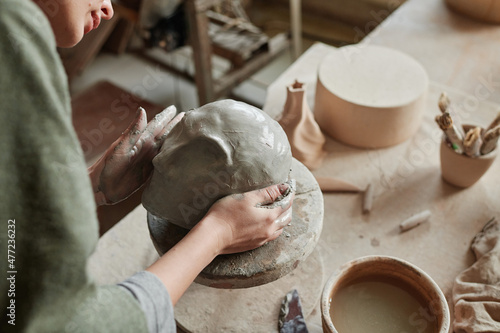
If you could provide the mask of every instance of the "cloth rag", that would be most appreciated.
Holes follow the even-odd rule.
[[[456,277],[453,288],[453,297],[455,320],[454,318],[453,328],[455,333],[479,333],[500,332],[500,223],[495,219],[491,219],[484,227],[474,238],[471,245],[471,249],[475,255],[476,261],[472,266],[465,270]]]

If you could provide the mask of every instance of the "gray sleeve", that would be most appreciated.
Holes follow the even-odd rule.
[[[173,306],[167,290],[163,284],[156,275],[146,271],[141,271],[117,285],[124,288],[136,298],[145,314],[150,333],[176,333],[176,327]]]

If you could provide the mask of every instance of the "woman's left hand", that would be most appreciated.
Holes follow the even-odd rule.
[[[152,160],[158,153],[166,136],[170,131],[183,117],[184,113],[177,115],[175,106],[169,106],[148,123],[146,113],[143,108],[139,108],[135,119],[116,141],[110,146],[99,160],[88,169],[97,205],[112,204],[122,201],[139,189],[149,178],[153,170]]]

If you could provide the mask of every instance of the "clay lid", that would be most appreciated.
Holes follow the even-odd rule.
[[[318,72],[319,79],[326,88],[343,100],[360,105],[372,107],[395,107],[408,104],[420,97],[427,90],[428,80],[427,75],[423,67],[413,58],[399,51],[385,47],[377,46],[356,45],[343,47],[328,54],[321,63]]]

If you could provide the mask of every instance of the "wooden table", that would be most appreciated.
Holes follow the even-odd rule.
[[[322,233],[317,249],[321,256],[324,268],[320,284],[342,264],[357,257],[374,254],[395,256],[409,261],[426,271],[441,287],[449,302],[454,278],[475,261],[469,247],[473,237],[491,217],[500,215],[500,162],[496,161],[479,182],[468,189],[458,189],[442,181],[439,166],[439,143],[442,135],[433,119],[439,113],[437,102],[440,92],[446,91],[454,103],[462,106],[462,116],[470,123],[486,126],[498,112],[500,100],[500,26],[481,24],[448,11],[440,0],[411,0],[402,6],[359,44],[360,48],[370,43],[395,48],[411,55],[425,67],[431,80],[424,119],[419,130],[411,139],[394,147],[372,150],[352,148],[328,138],[325,148],[328,154],[322,165],[312,173],[317,176],[336,176],[363,187],[371,183],[375,192],[373,208],[370,214],[361,214],[362,196],[358,194],[324,194],[325,214]],[[148,237],[145,210],[139,207],[103,236],[89,266],[99,283],[114,283],[145,267],[157,258]],[[312,46],[269,87],[264,110],[273,116],[278,117],[284,104],[286,93],[285,86],[297,79],[307,84],[308,102],[313,110],[317,70],[320,60],[333,48],[319,43]],[[427,209],[433,212],[429,222],[402,234],[398,230],[399,223],[411,215]],[[306,321],[312,333],[322,332],[319,303]]]
[[[500,43],[500,26],[481,24],[449,11],[441,1],[429,0],[411,0],[401,7],[358,45],[360,51],[367,45],[380,45],[400,50],[412,56],[424,66],[431,81],[425,114],[420,130],[409,140],[399,145],[385,149],[365,150],[349,147],[328,138],[325,147],[328,153],[326,160],[313,174],[317,176],[331,176],[343,178],[363,188],[370,183],[375,189],[373,212],[364,216],[361,211],[362,196],[349,194],[324,194],[325,208],[324,226],[319,247],[325,267],[325,279],[343,263],[364,255],[392,255],[412,262],[432,276],[450,301],[454,278],[475,261],[469,250],[470,241],[490,218],[500,214],[500,162],[496,161],[488,172],[478,183],[467,189],[459,189],[441,181],[439,161],[439,144],[442,134],[433,120],[439,112],[437,104],[440,93],[445,91],[459,108],[464,122],[486,126],[500,110]],[[279,117],[286,98],[285,86],[297,79],[306,84],[308,105],[314,110],[314,96],[319,62],[334,48],[317,42],[270,86],[264,110],[275,118]],[[431,222],[402,234],[398,233],[398,224],[408,217],[428,208],[432,213]],[[315,327],[321,323],[319,304],[316,312],[308,321]]]
[[[227,95],[234,87],[249,77],[278,56],[288,47],[289,43],[283,34],[271,38],[268,42],[268,47],[266,51],[257,54],[246,61],[243,66],[236,68],[232,68],[229,72],[218,78],[214,78],[212,72],[212,63],[213,47],[209,35],[209,20],[206,13],[211,7],[219,3],[221,0],[185,0],[186,9],[189,26],[189,37],[193,52],[193,57],[195,68],[194,78],[198,93],[198,99],[199,105],[205,104]],[[302,46],[300,37],[301,31],[300,0],[290,0],[290,6],[292,33],[292,42],[294,54],[297,55]]]

